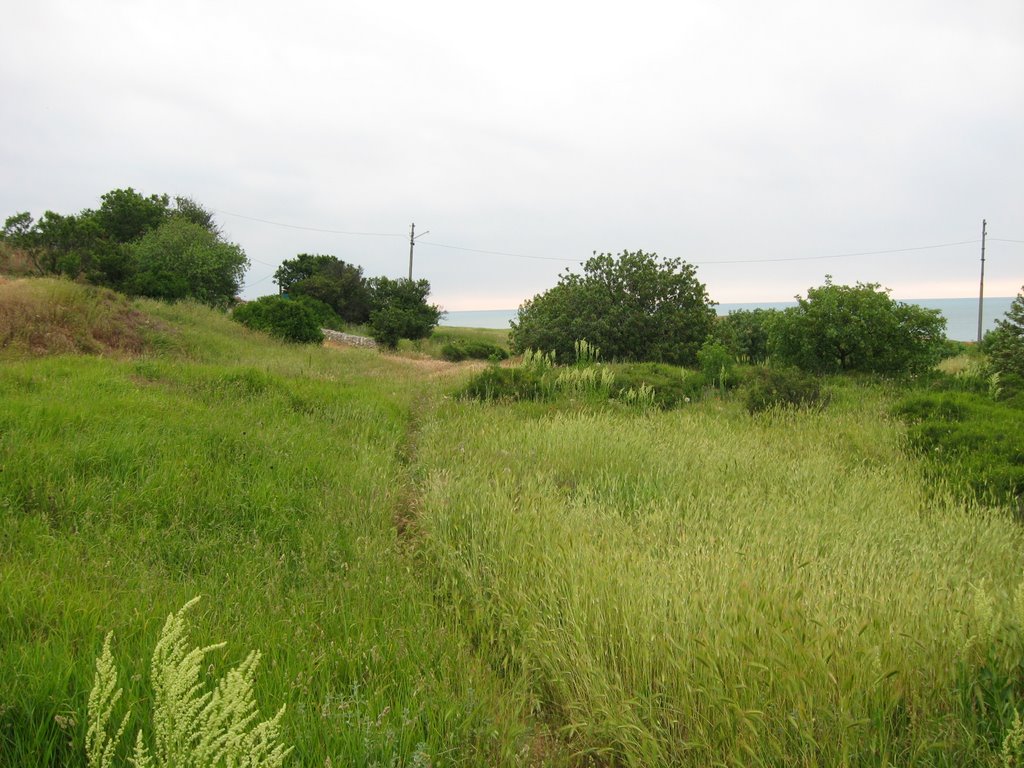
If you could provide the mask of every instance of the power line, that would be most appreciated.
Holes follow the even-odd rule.
[[[906,248],[873,251],[813,256],[760,259],[708,261],[696,261],[691,263],[697,265],[734,264],[747,264],[819,260],[900,253],[958,246],[978,243],[979,240],[964,241]]]
[[[903,253],[977,244],[980,240],[971,240],[903,248],[835,254],[757,259],[703,260],[689,262],[695,265],[724,265],[793,262],[823,260]],[[405,234],[391,233],[352,231],[310,227],[273,221],[215,209],[217,213],[288,229],[352,236],[393,237],[406,238]],[[480,254],[537,260],[577,263],[582,263],[585,259],[543,256],[474,248],[423,240],[418,241],[420,245]],[[1019,240],[1000,238],[987,238],[991,241],[1024,244],[1024,240]]]
[[[285,228],[323,233],[356,236],[395,237],[400,237],[404,238],[405,234],[372,232],[348,231],[302,226],[273,221],[220,210],[214,209],[216,213],[252,221]]]
[[[494,255],[541,260],[572,262],[579,263],[581,259],[550,257],[486,250],[463,247],[439,243],[432,241],[421,241],[419,245],[430,246],[490,255]]]
[[[880,255],[918,251],[965,245],[976,244],[978,240],[963,241],[923,246],[863,252],[795,257],[786,257],[762,259],[747,259],[725,260],[694,261],[689,263],[697,265],[776,263],[782,262],[805,261]],[[554,261],[573,262],[580,263],[581,259],[550,257],[477,249],[438,243],[431,241],[422,241],[420,245],[430,245],[438,247],[483,254]]]

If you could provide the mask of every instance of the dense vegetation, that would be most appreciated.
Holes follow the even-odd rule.
[[[212,305],[228,305],[238,293],[249,262],[240,246],[225,241],[210,212],[188,197],[175,197],[173,204],[167,195],[145,196],[129,187],[102,194],[100,207],[69,215],[47,211],[36,221],[29,212],[16,213],[5,221],[2,234],[4,244],[18,250],[36,275],[60,275],[137,295],[172,300],[191,298]]]
[[[945,320],[938,311],[893,301],[878,284],[836,285],[828,278],[823,286],[809,289],[806,298],[798,297],[798,306],[780,312],[769,322],[769,348],[772,356],[781,362],[794,365],[808,371],[825,373],[854,371],[893,374],[922,372],[937,363],[945,350]]]
[[[252,302],[248,302],[235,308],[232,314],[233,319],[252,329],[262,331],[287,341],[299,343],[321,343],[324,339],[319,319],[313,310],[303,301],[294,301],[278,296],[264,296]]]
[[[264,721],[285,705],[279,732],[294,765],[793,765],[1018,765],[1024,744],[1024,534],[1006,497],[973,500],[971,461],[940,464],[951,451],[913,450],[930,410],[896,405],[903,398],[951,398],[944,410],[982,436],[962,440],[965,451],[999,443],[1019,447],[1020,421],[1005,422],[1018,402],[984,362],[894,385],[834,375],[818,393],[829,406],[800,409],[812,379],[792,370],[743,366],[723,338],[701,346],[698,370],[663,363],[609,362],[593,345],[576,342],[567,367],[535,352],[513,364],[444,364],[356,349],[301,348],[255,334],[196,302],[135,301],[63,280],[17,280],[0,284],[0,736],[0,765],[85,765],[86,702],[108,631],[124,695],[113,713],[136,712],[129,729],[154,746],[149,660],[166,618],[194,598],[192,640],[202,646],[226,638],[204,661],[215,678],[242,661],[251,647],[264,653],[252,690]],[[450,396],[487,377],[497,386],[531,381],[539,396],[473,401]],[[783,399],[751,416],[747,398],[758,387]],[[444,329],[421,345],[437,349],[468,336]]]
[[[428,338],[443,314],[437,306],[427,303],[431,285],[425,280],[391,279],[386,277],[364,278],[362,268],[329,255],[300,254],[293,259],[286,259],[275,273],[275,280],[284,294],[312,304],[325,327],[338,328],[338,323],[367,324],[370,335],[379,343],[392,349],[396,348],[400,339],[417,340]]]
[[[555,287],[526,301],[519,309],[510,336],[514,349],[521,352],[529,348],[554,352],[560,363],[573,362],[574,342],[584,339],[600,348],[608,359],[693,364],[700,347],[712,330],[715,314],[704,285],[697,280],[694,266],[679,260],[636,251],[618,254],[596,254],[585,262],[582,274],[565,271]]]

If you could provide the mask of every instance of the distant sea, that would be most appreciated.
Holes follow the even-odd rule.
[[[977,340],[978,298],[953,298],[949,299],[898,299],[909,304],[916,304],[926,308],[940,310],[947,321],[947,335],[950,339],[962,341]],[[510,321],[516,317],[517,310],[513,309],[476,311],[448,311],[440,325],[461,327],[507,329]],[[1004,316],[1013,301],[1013,297],[986,297],[984,301],[983,327],[986,331],[994,327],[995,320]],[[715,306],[719,316],[738,310],[767,309],[783,309],[794,306],[797,302],[764,302],[760,303],[725,303]]]

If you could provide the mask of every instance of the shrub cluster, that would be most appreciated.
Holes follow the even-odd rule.
[[[1019,502],[1024,492],[1024,408],[1014,401],[996,401],[989,394],[956,389],[942,392],[918,391],[903,398],[896,407],[894,412],[909,424],[908,433],[912,444],[935,461],[945,479],[949,480],[966,492],[986,501]]]
[[[808,408],[827,404],[828,396],[822,389],[820,379],[795,368],[775,367],[755,368],[747,378],[742,390],[742,395],[746,409],[752,414],[775,407]]]
[[[533,367],[523,366],[511,368],[503,368],[496,366],[488,366],[485,370],[474,376],[459,393],[461,397],[485,401],[494,400],[542,400],[550,398],[554,393],[554,388],[545,379],[545,373]]]
[[[453,362],[459,362],[467,359],[486,360],[503,360],[508,358],[509,354],[505,348],[489,342],[483,341],[455,340],[444,345],[441,349],[441,355],[443,359]]]
[[[18,252],[18,260],[39,276],[63,276],[131,294],[172,301],[189,298],[214,306],[228,306],[240,289],[249,261],[240,246],[226,241],[210,212],[188,197],[176,197],[173,202],[166,194],[145,196],[128,187],[102,194],[100,207],[65,216],[48,210],[37,220],[27,211],[6,218],[0,237],[8,254]]]
[[[614,397],[621,397],[630,390],[639,391],[644,388],[653,389],[653,404],[662,409],[671,409],[691,400],[697,399],[703,387],[703,378],[698,374],[690,373],[677,366],[661,363],[626,363],[612,366],[615,374]],[[700,385],[694,388],[694,379],[700,379]]]
[[[253,301],[236,307],[231,315],[234,319],[249,328],[265,332],[287,341],[299,343],[321,343],[324,337],[314,312],[306,304],[277,296],[265,296]]]

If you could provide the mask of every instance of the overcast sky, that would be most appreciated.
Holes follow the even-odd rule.
[[[0,219],[19,211],[70,213],[98,205],[100,194],[115,188],[189,196],[208,207],[252,261],[245,296],[277,292],[270,276],[281,260],[302,252],[334,254],[374,275],[404,276],[408,268],[410,222],[417,225],[414,274],[431,280],[434,300],[448,310],[509,308],[556,283],[559,272],[598,251],[645,250],[694,262],[713,299],[724,302],[788,300],[832,274],[837,282],[880,282],[901,299],[977,295],[982,218],[989,220],[986,295],[1016,295],[1024,281],[1024,241],[1024,214],[1024,2],[1020,0],[775,0],[719,0],[703,2],[367,2],[34,1],[7,4],[0,40]],[[277,226],[252,219],[315,229],[379,233],[384,236],[346,235]],[[843,258],[809,258],[932,246],[943,247]],[[526,258],[446,248],[442,245],[536,257]]]

